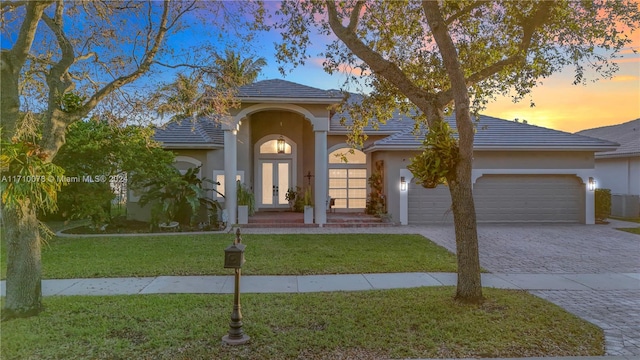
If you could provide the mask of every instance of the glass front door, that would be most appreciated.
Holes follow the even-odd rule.
[[[286,194],[291,182],[291,160],[261,160],[260,168],[261,186],[260,202],[259,206],[263,208],[283,208],[288,207],[288,202],[286,199]]]

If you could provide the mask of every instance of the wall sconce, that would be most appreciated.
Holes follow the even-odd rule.
[[[594,191],[596,186],[596,181],[593,177],[589,177],[588,183],[588,187],[589,191]]]
[[[404,176],[403,175],[400,179],[400,191],[405,192],[403,191],[407,191],[407,184]]]
[[[280,154],[284,154],[285,152],[285,140],[281,135],[277,140],[277,153]]]

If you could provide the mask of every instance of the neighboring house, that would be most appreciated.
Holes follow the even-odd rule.
[[[610,189],[612,194],[612,215],[616,216],[633,217],[640,217],[640,118],[625,123],[580,131],[576,134],[612,141],[621,144],[618,148],[612,151],[603,152],[595,154],[595,171],[598,187]]]
[[[348,130],[340,121],[343,115],[334,113],[328,109],[342,100],[339,92],[323,90],[282,80],[265,80],[240,88],[239,97],[242,105],[218,124],[205,120],[172,124],[156,132],[156,138],[166,148],[176,152],[176,167],[182,170],[202,164],[202,175],[221,183],[218,190],[227,195],[224,201],[230,223],[236,223],[235,178],[254,189],[257,211],[288,209],[287,188],[311,186],[315,197],[315,223],[326,224],[327,195],[335,199],[335,211],[364,211],[369,191],[367,180],[373,172],[381,172],[387,210],[393,221],[403,224],[417,224],[451,222],[450,200],[446,185],[429,190],[413,183],[411,173],[406,169],[411,157],[417,155],[424,135],[412,135],[413,120],[398,115],[376,129],[369,127],[365,129],[368,136],[363,148],[351,154],[347,139]],[[611,142],[480,115],[478,120],[474,149],[473,185],[479,222],[551,222],[594,223],[594,193],[588,189],[589,178],[594,176],[594,151],[613,151],[617,145]],[[129,214],[135,214],[137,205],[133,204]],[[455,129],[455,122],[451,116],[447,120]],[[278,149],[278,142],[284,142],[284,149]],[[339,154],[345,154],[348,161],[344,162]]]

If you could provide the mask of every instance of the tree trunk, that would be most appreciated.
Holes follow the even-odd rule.
[[[449,184],[455,228],[458,275],[457,280],[456,299],[464,302],[473,303],[480,303],[483,299],[481,281],[477,229],[475,208],[474,201],[472,194],[471,177],[471,163],[468,161],[462,161],[458,165],[457,173],[458,181]]]
[[[2,314],[2,320],[6,320],[21,317],[27,317],[36,315],[42,310],[41,269],[41,242],[36,211],[28,201],[17,205],[13,208],[4,208],[2,213],[3,217],[3,230],[7,245],[6,301]]]

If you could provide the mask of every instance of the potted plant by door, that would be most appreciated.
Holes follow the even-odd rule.
[[[308,187],[305,191],[303,199],[304,209],[304,223],[307,224],[312,224],[313,222],[314,217],[313,210],[313,199],[312,192],[310,187]]]
[[[296,190],[293,188],[289,188],[285,196],[286,201],[287,200],[291,211],[294,211],[295,202],[296,200]]]
[[[240,181],[237,181],[237,193],[238,215],[238,224],[248,224],[248,217],[254,214],[255,210],[255,202],[254,195],[249,188],[245,185],[240,183]]]

